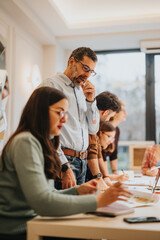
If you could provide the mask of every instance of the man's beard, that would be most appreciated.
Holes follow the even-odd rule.
[[[72,79],[71,79],[75,87],[80,86],[81,83],[85,84],[84,83],[86,82],[87,78],[84,74],[84,77],[83,75],[79,75],[77,78],[77,72],[78,74],[77,68],[78,67],[74,66],[72,74]]]
[[[72,80],[72,81],[75,87],[76,86],[80,86],[82,84],[80,83],[85,84],[86,80],[87,80],[85,76],[84,78],[82,75],[77,76],[79,77],[74,77]]]

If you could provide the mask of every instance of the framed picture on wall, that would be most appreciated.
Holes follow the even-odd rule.
[[[156,142],[152,141],[144,141],[144,143],[140,145],[132,144],[129,145],[129,168],[130,170],[134,170],[136,172],[140,172],[141,170],[142,163],[144,155],[145,152],[147,147],[154,144]]]

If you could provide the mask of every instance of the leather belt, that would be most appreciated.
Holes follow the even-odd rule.
[[[65,148],[62,148],[63,151],[65,155],[66,155],[79,158],[82,159],[86,159],[87,157],[87,151],[83,152],[78,152],[74,150]]]

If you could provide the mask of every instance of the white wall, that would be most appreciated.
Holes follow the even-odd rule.
[[[64,72],[65,66],[66,65],[65,61],[64,50],[57,42],[55,45],[47,45],[43,46],[43,80],[47,79],[46,78],[54,76],[56,73],[57,72]]]
[[[14,131],[17,126],[21,112],[28,98],[33,90],[33,86],[32,86],[31,82],[27,82],[31,73],[32,68],[34,64],[38,64],[41,74],[43,69],[42,63],[43,57],[43,47],[34,39],[16,24],[13,19],[12,19],[5,13],[0,11],[0,33],[5,40],[6,44],[6,67],[8,72],[9,80],[10,95],[9,98],[7,115],[8,117],[8,128],[7,135]]]
[[[56,66],[56,72],[64,72],[64,70],[65,70],[67,66],[67,62],[65,56],[65,50],[57,40],[56,47],[56,64],[55,62]]]
[[[23,108],[29,97],[34,89],[32,84],[30,81],[31,74],[33,67],[36,63],[39,67],[42,79],[53,76],[58,71],[63,72],[67,64],[65,58],[65,52],[63,48],[58,42],[54,45],[47,45],[43,46],[39,41],[34,38],[17,24],[10,16],[0,10],[0,34],[3,38],[5,42],[6,46],[6,67],[8,72],[9,80],[10,94],[7,109],[8,126],[7,130],[6,139],[16,128]]]
[[[56,63],[55,65],[56,59],[56,46],[54,45],[45,45],[43,48],[43,80],[44,80],[54,75],[54,74],[56,70]]]
[[[42,46],[38,44],[38,42],[32,40],[20,30],[15,30],[14,33],[14,48],[15,46],[14,53],[14,75],[13,79],[14,85],[14,94],[12,99],[13,103],[12,108],[13,129],[17,128],[17,121],[19,118],[23,107],[34,89],[30,78],[33,67],[35,64],[39,66],[40,71],[42,76],[42,72],[43,66],[42,67],[43,55],[43,48]]]

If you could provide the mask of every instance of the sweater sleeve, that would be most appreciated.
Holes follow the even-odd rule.
[[[11,152],[16,171],[21,188],[29,205],[34,209],[37,214],[44,216],[63,216],[81,213],[92,211],[96,210],[97,206],[96,198],[94,195],[76,196],[68,195],[71,194],[75,194],[75,188],[70,189],[64,191],[64,195],[62,190],[60,195],[58,191],[51,191],[44,173],[44,159],[42,149],[39,141],[30,134],[29,136],[25,137],[20,137],[12,144],[11,148]]]

